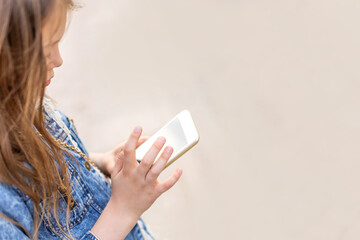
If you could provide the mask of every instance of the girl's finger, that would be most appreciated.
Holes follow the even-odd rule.
[[[149,137],[148,136],[144,136],[140,138],[137,144],[137,148],[138,147],[143,144],[143,143],[149,139]]]
[[[180,169],[176,169],[176,171],[166,180],[158,185],[157,188],[158,194],[160,195],[168,190],[173,186],[174,186],[177,181],[178,181],[182,174],[182,170]]]
[[[141,127],[137,126],[132,132],[124,146],[124,158],[123,169],[126,171],[131,168],[136,166],[137,164],[136,158],[135,156],[135,152],[138,141],[141,135],[142,129]]]
[[[144,176],[145,176],[151,167],[156,158],[164,145],[166,141],[167,140],[163,137],[158,137],[156,141],[154,142],[152,146],[142,159],[138,168],[139,173]]]
[[[170,158],[172,153],[173,153],[173,148],[167,145],[159,158],[153,166],[151,167],[146,176],[146,181],[149,182],[155,182],[160,174],[164,168],[166,164]]]
[[[121,170],[123,166],[124,158],[124,154],[122,151],[118,156],[115,163],[112,171],[111,172],[112,178],[112,176],[118,174]]]

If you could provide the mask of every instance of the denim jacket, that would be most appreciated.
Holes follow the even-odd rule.
[[[77,160],[77,164],[66,154],[63,155],[67,164],[71,180],[72,196],[74,201],[70,210],[69,225],[71,234],[74,238],[83,240],[87,239],[96,240],[97,238],[90,231],[109,201],[111,194],[111,187],[109,183],[97,169],[87,164],[85,159],[79,153],[68,150],[68,154],[70,154]],[[0,212],[10,218],[16,221],[26,228],[32,236],[34,231],[33,220],[33,208],[31,199],[22,192],[20,192],[17,188],[0,183]],[[44,102],[47,129],[54,138],[62,141],[79,149],[88,156],[88,153],[85,148],[79,137],[76,129],[72,120],[59,111],[54,109],[51,104]],[[54,218],[50,212],[49,221],[42,221],[38,234],[38,239],[68,239],[61,231]],[[22,229],[0,217],[0,239],[7,239],[12,240],[29,239]],[[153,240],[141,217],[125,239],[126,240]],[[59,211],[59,218],[61,226],[66,230],[66,211]],[[60,208],[66,208],[66,203],[64,199],[59,199]]]

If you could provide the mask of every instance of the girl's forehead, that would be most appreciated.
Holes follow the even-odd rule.
[[[55,1],[55,5],[50,11],[47,16],[43,21],[42,31],[43,45],[47,45],[56,42],[60,41],[65,31],[67,19],[67,9],[63,7],[59,6],[59,1]]]

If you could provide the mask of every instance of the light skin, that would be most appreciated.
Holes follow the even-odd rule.
[[[112,194],[110,200],[97,221],[91,230],[96,236],[102,240],[123,239],[126,237],[142,214],[151,206],[158,197],[175,185],[182,173],[182,169],[177,169],[173,173],[167,180],[160,182],[157,180],[169,159],[173,151],[173,147],[167,146],[161,154],[160,152],[167,140],[160,136],[148,152],[144,157],[140,164],[136,161],[135,154],[136,148],[149,138],[147,137],[141,137],[142,128],[138,126],[132,132],[127,140],[117,146],[112,150],[105,153],[94,153],[90,154],[90,159],[107,175],[111,177]],[[48,74],[46,84],[48,87],[54,74],[54,69],[61,66],[63,62],[59,49],[59,43],[65,31],[66,25],[66,11],[60,8],[55,6],[44,23],[42,30],[43,48],[47,66]],[[159,160],[154,163],[155,160],[160,153]]]
[[[66,11],[58,8],[52,10],[50,15],[45,19],[42,28],[42,41],[43,51],[46,59],[47,71],[47,75],[46,86],[50,85],[50,81],[54,76],[54,69],[61,66],[63,64],[63,60],[60,54],[59,47],[59,43],[63,36],[65,31],[66,23]],[[56,1],[56,5],[59,5],[58,1]]]

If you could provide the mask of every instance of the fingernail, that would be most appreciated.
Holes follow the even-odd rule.
[[[177,172],[180,176],[182,173],[182,169],[177,169]]]
[[[162,144],[165,143],[166,139],[163,137],[159,137],[157,140],[158,142]]]
[[[167,153],[171,153],[172,151],[172,147],[168,146],[165,148],[165,152]]]
[[[140,133],[141,131],[141,127],[137,126],[136,128],[135,126],[134,132],[136,133]]]

